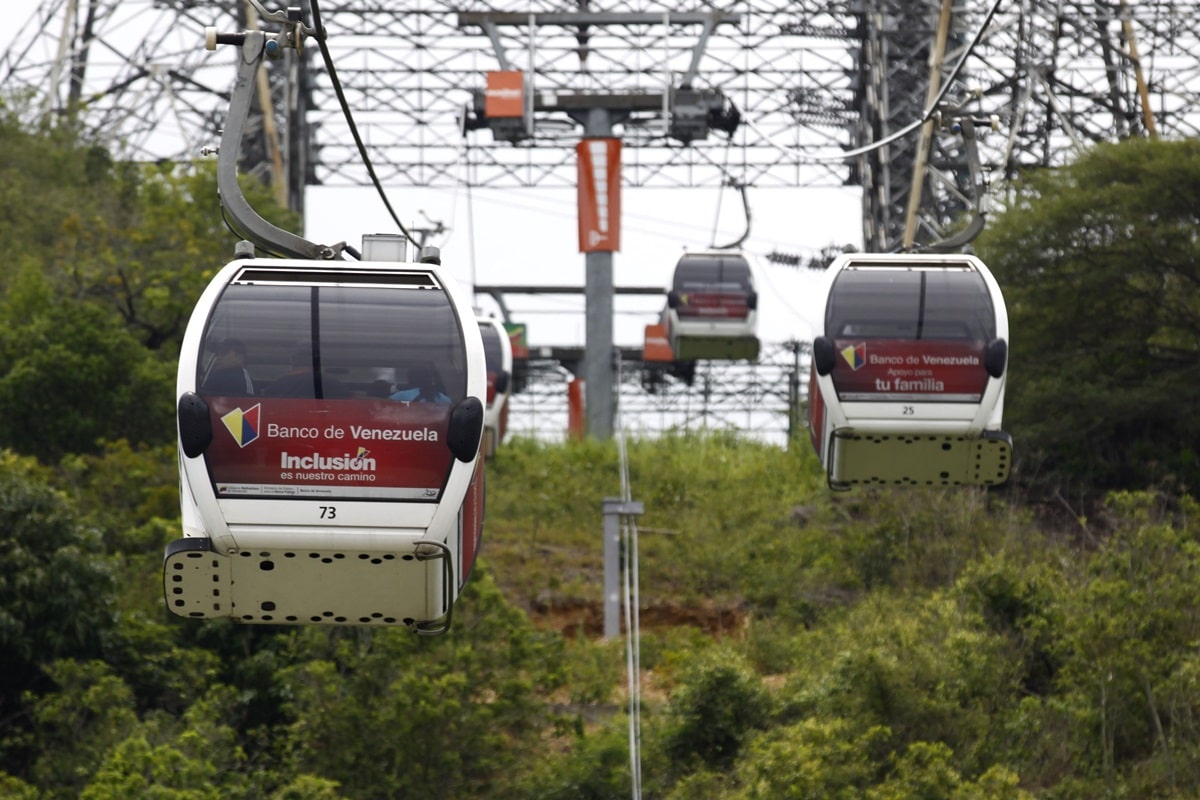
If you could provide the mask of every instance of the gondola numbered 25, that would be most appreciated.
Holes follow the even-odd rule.
[[[484,472],[480,456],[485,390],[484,351],[472,307],[432,264],[261,259],[239,259],[220,270],[200,299],[184,335],[177,385],[183,537],[167,546],[163,587],[168,608],[179,616],[271,624],[409,625],[420,632],[439,632],[448,626],[452,605],[468,579],[482,540]]]
[[[973,256],[954,254],[851,254],[840,255],[829,267],[824,314],[814,338],[808,408],[810,436],[834,489],[860,485],[971,486],[1000,485],[1008,479],[1012,462],[1012,436],[1000,430],[1008,363],[1008,318],[1000,287],[982,261]]]

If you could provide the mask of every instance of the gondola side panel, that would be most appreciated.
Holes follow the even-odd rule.
[[[464,586],[469,578],[482,545],[484,518],[485,474],[485,459],[477,459],[476,470],[462,507],[461,520],[461,538],[459,558],[460,563],[459,576],[459,591]]]
[[[814,366],[810,370],[810,378],[808,392],[808,406],[807,410],[810,441],[821,460],[824,464],[824,437],[825,415],[825,403],[820,389],[818,375]]]

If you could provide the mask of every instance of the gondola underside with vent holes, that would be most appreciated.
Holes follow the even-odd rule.
[[[188,538],[174,541],[167,550],[164,574],[166,596],[174,614],[194,618],[229,618],[248,623],[282,624],[389,625],[419,626],[435,611],[449,607],[453,568],[447,547],[437,542],[415,542],[410,552],[361,552],[334,550],[291,549],[242,551],[226,556],[212,551],[210,538]],[[429,587],[437,595],[416,603],[410,587],[416,583]]]
[[[833,433],[831,463],[829,473],[830,484],[837,488],[868,485],[925,486],[998,485],[1007,481],[1012,461],[1012,439],[1006,432],[986,431],[980,439],[953,435],[863,435],[842,431]]]

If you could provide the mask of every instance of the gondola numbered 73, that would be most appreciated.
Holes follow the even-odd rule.
[[[226,618],[246,623],[410,625],[423,632],[443,629],[480,546],[483,517],[483,461],[480,456],[485,378],[483,346],[473,309],[432,264],[240,258],[221,270],[201,297],[184,336],[177,385],[184,537],[167,547],[163,586],[170,611],[189,618]]]
[[[843,254],[829,266],[824,315],[814,338],[808,408],[810,435],[833,488],[860,485],[998,485],[1007,481],[1012,461],[1012,437],[1000,430],[1008,363],[1008,320],[1001,289],[982,261],[973,256],[953,254],[852,254]]]

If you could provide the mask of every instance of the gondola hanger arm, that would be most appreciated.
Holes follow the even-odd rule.
[[[950,127],[952,131],[962,136],[970,178],[970,185],[974,194],[973,199],[972,217],[966,226],[955,234],[928,245],[926,249],[933,252],[956,252],[974,240],[984,228],[988,211],[988,182],[980,160],[976,135],[976,126],[981,125],[995,129],[999,126],[995,118],[976,120],[969,117],[960,117],[951,121]]]
[[[237,163],[248,113],[254,96],[256,75],[266,57],[278,57],[285,47],[300,51],[304,37],[312,32],[299,22],[299,9],[289,9],[283,19],[288,23],[282,32],[247,31],[239,34],[220,34],[213,28],[206,29],[206,48],[210,50],[221,44],[238,46],[241,51],[228,114],[220,142],[217,177],[219,195],[223,206],[237,232],[269,252],[291,257],[312,260],[330,260],[338,257],[346,246],[344,242],[334,245],[317,244],[280,228],[259,215],[248,202],[238,182]],[[254,3],[262,18],[277,22],[282,12],[265,13],[258,3]]]
[[[730,250],[740,248],[745,241],[749,237],[751,230],[751,211],[745,184],[732,178],[728,178],[725,185],[739,189],[744,211],[745,226],[744,231],[739,238],[729,243],[721,245],[713,244],[713,249],[720,250]]]

